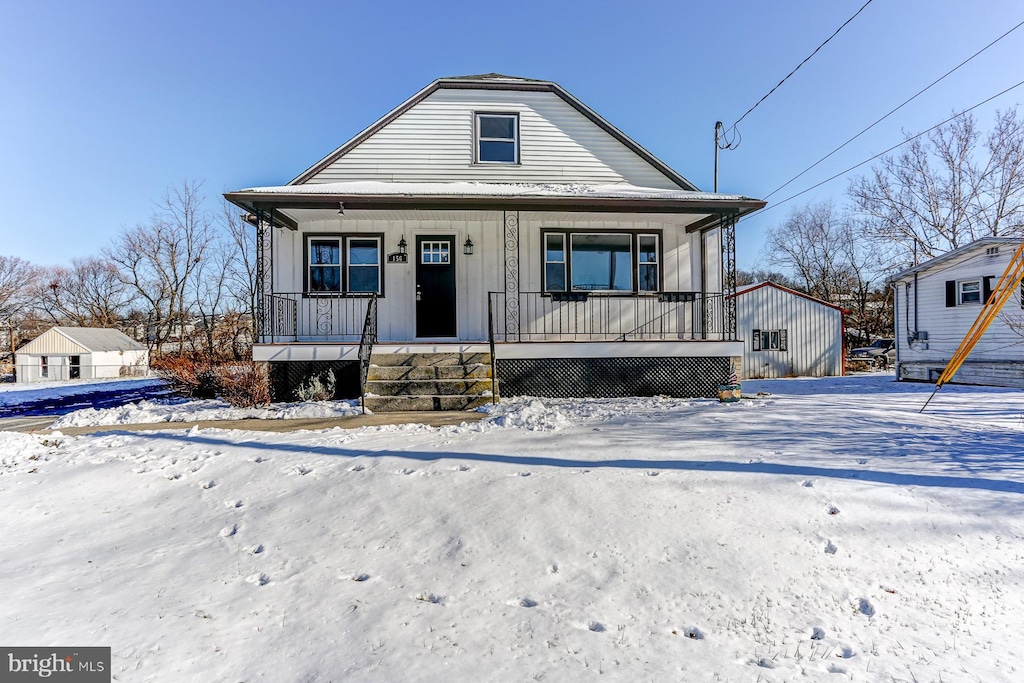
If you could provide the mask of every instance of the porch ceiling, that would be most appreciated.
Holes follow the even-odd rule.
[[[344,217],[346,221],[366,220],[411,221],[428,219],[433,220],[456,222],[461,221],[502,221],[500,210],[436,210],[427,212],[419,209],[382,209],[378,210],[350,209],[346,205]],[[340,217],[336,206],[329,209],[315,209],[277,208],[275,213],[282,214],[296,223],[337,221]],[[718,215],[708,214],[642,213],[642,221],[682,227],[688,227],[709,218],[717,220]],[[561,223],[581,220],[579,212],[556,211],[544,211],[540,212],[519,212],[527,215],[531,220]],[[621,219],[622,213],[602,212],[593,212],[586,215],[586,220],[608,220]]]

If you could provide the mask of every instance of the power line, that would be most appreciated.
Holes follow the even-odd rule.
[[[1024,20],[969,57],[908,99],[881,117],[839,146],[764,197],[766,200],[799,178],[864,134],[912,101],[990,48],[1014,31],[1024,25]]]
[[[979,107],[1023,85],[1024,81],[1020,82],[980,102],[913,136],[907,138],[903,141],[816,184],[784,199],[761,211],[759,215],[771,210],[848,173],[902,146]]]
[[[854,15],[848,19],[828,38],[823,42],[774,87],[749,109],[731,126],[730,130],[734,130],[739,123],[758,106],[772,94],[787,80],[792,76],[822,48],[829,42],[846,26],[864,10],[873,0],[867,0]]]

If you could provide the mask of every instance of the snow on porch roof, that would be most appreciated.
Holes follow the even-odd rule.
[[[260,187],[250,188],[227,194],[229,197],[248,194],[277,195],[408,197],[493,198],[516,197],[537,197],[571,199],[582,198],[689,201],[702,203],[713,202],[763,202],[741,195],[641,187],[623,183],[610,184],[510,183],[450,182],[415,182],[354,181],[346,182]]]

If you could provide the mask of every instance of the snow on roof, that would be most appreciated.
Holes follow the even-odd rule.
[[[682,190],[669,190],[636,186],[624,183],[609,184],[551,183],[485,183],[464,181],[460,182],[415,182],[352,181],[344,182],[246,188],[238,193],[373,196],[434,196],[457,197],[534,197],[631,199],[672,200],[705,202],[712,201],[744,201],[752,199],[742,195],[723,194]]]
[[[117,329],[105,328],[71,327],[61,327],[52,328],[93,352],[98,352],[128,350],[144,350],[145,346],[133,340]]]

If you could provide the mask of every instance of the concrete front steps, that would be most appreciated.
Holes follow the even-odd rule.
[[[371,356],[366,385],[365,407],[374,412],[432,411],[451,411],[472,409],[492,401],[491,358],[487,353],[378,353],[374,352]]]

